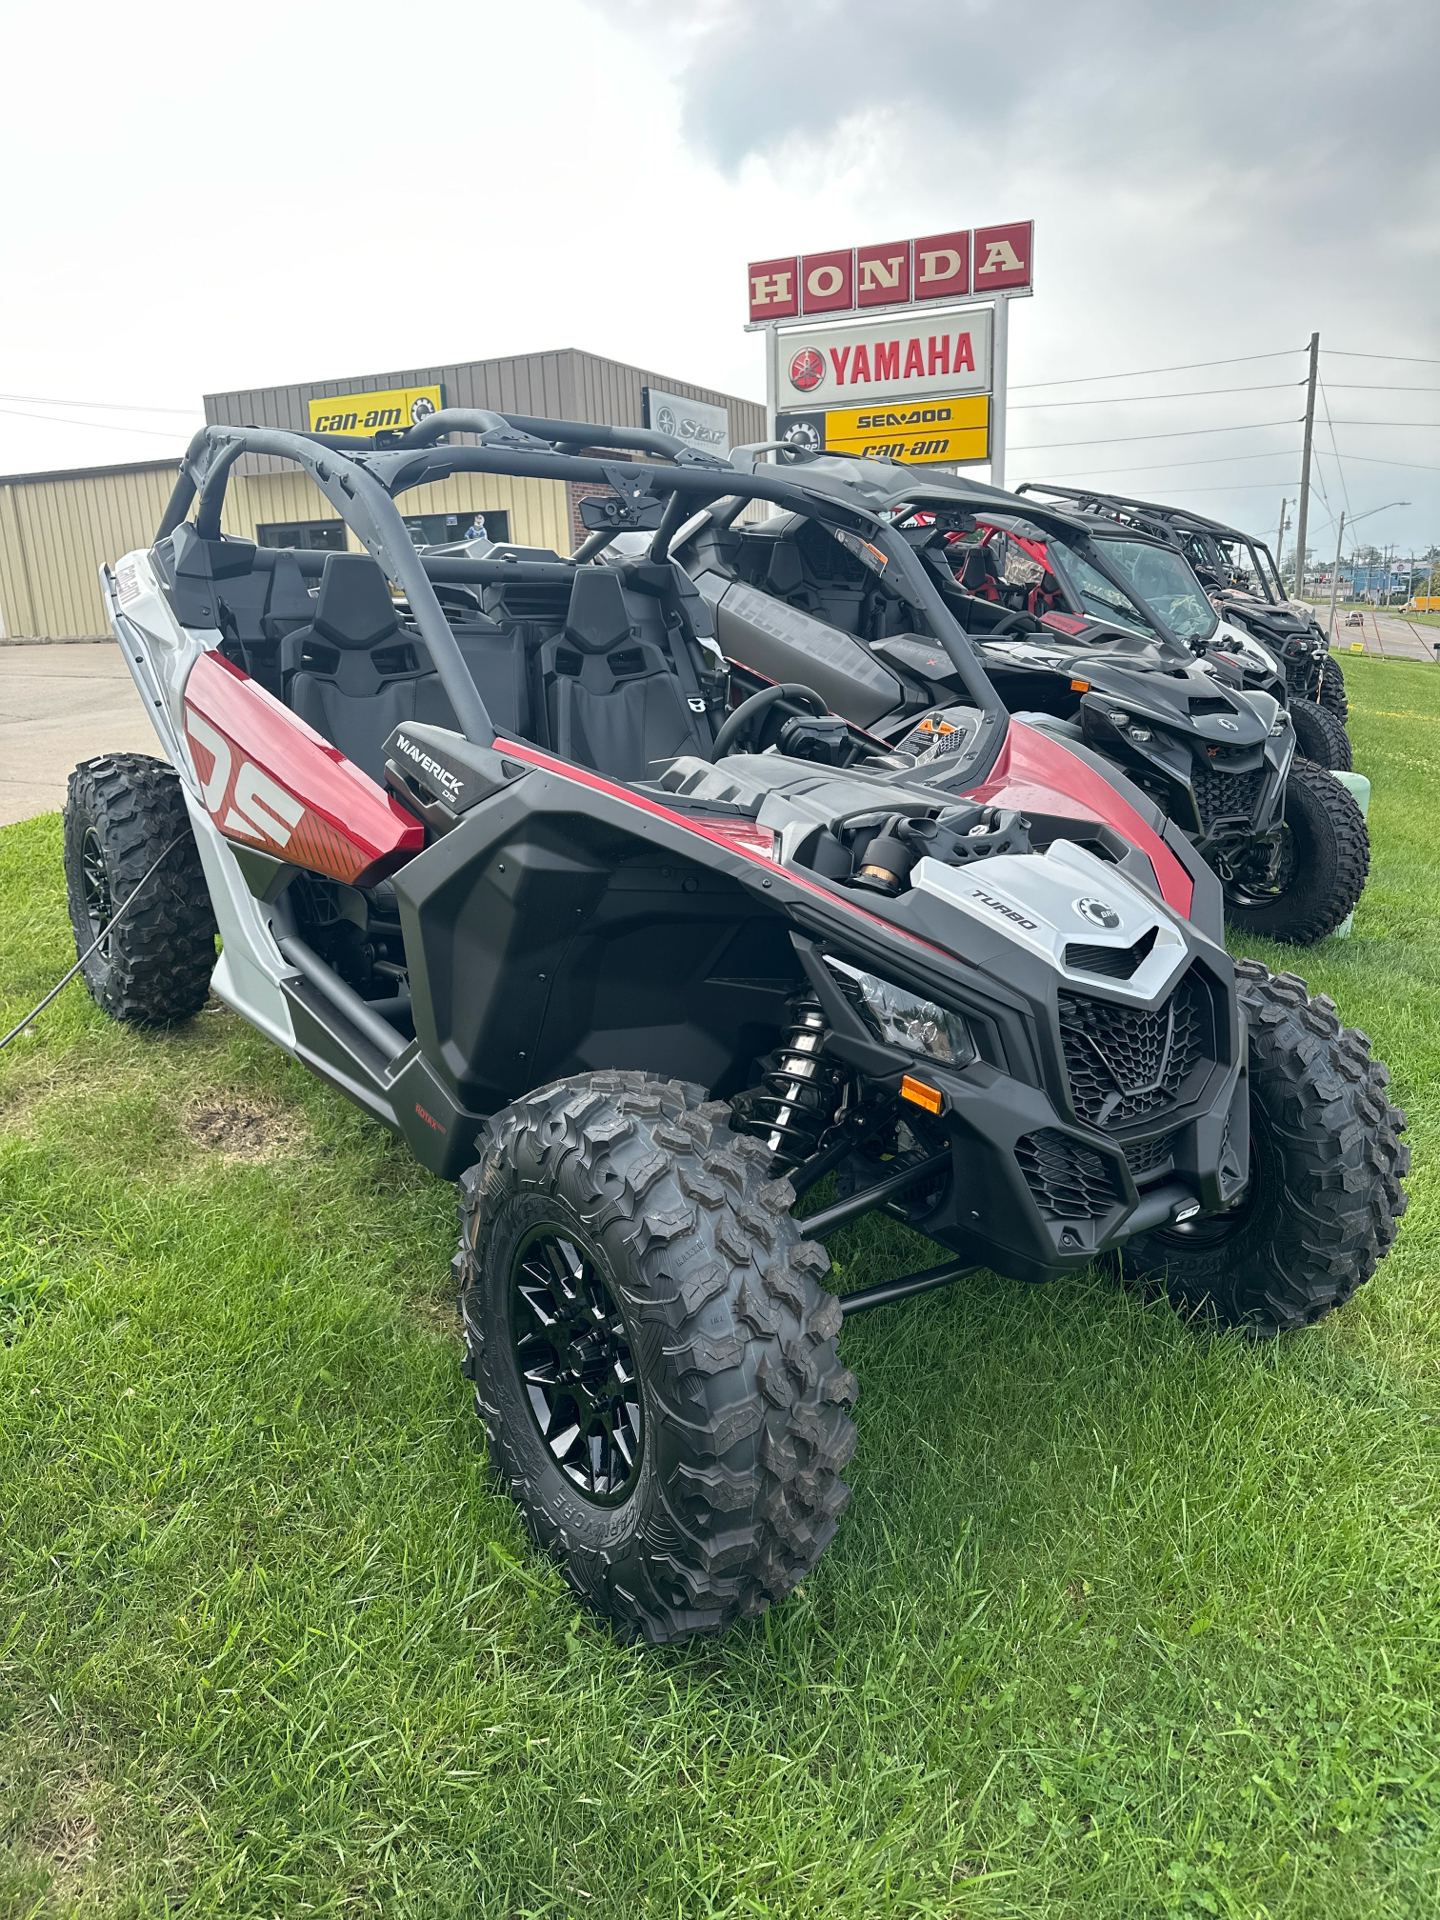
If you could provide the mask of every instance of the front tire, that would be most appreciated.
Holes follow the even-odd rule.
[[[80,764],[70,776],[63,818],[63,845],[68,909],[78,955],[86,952],[157,861],[161,863],[116,927],[82,965],[81,975],[94,1001],[113,1018],[135,1025],[165,1026],[192,1017],[204,1004],[216,958],[216,926],[206,880],[177,774],[169,764],[146,754],[110,753]]]
[[[1334,771],[1351,771],[1353,766],[1352,745],[1341,718],[1329,708],[1307,699],[1290,699],[1289,710],[1296,738],[1298,753],[1313,764]]]
[[[853,1451],[857,1431],[845,1412],[858,1387],[835,1353],[841,1308],[819,1284],[829,1259],[791,1220],[792,1188],[766,1178],[769,1155],[761,1143],[728,1130],[729,1108],[678,1082],[619,1070],[579,1076],[532,1093],[491,1119],[480,1139],[481,1160],[461,1178],[461,1240],[455,1263],[469,1374],[494,1463],[538,1544],[557,1556],[573,1588],[625,1638],[661,1644],[757,1616],[800,1581],[832,1538],[849,1493],[838,1475]]]
[[[1404,1113],[1388,1101],[1389,1072],[1371,1056],[1367,1035],[1342,1027],[1327,996],[1308,997],[1304,981],[1291,974],[1271,975],[1260,963],[1242,959],[1235,964],[1237,991],[1249,1031],[1251,1183],[1239,1204],[1227,1212],[1138,1236],[1121,1250],[1125,1276],[1164,1286],[1176,1306],[1262,1339],[1312,1323],[1348,1300],[1372,1275],[1394,1239],[1407,1199],[1399,1184],[1409,1167],[1409,1149],[1397,1138],[1406,1126]]]
[[[1286,784],[1283,837],[1276,874],[1262,883],[1231,879],[1225,886],[1227,920],[1246,933],[1295,944],[1311,944],[1334,931],[1358,903],[1368,871],[1369,844],[1365,821],[1351,793],[1328,771],[1297,757],[1291,764]]]

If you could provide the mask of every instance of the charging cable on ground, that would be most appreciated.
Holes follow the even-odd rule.
[[[0,1040],[0,1050],[9,1045],[53,1000],[98,949],[137,898],[168,856],[181,842],[185,836],[181,834],[167,846],[107,923],[90,947],[80,955],[76,962],[46,995],[8,1032]]]

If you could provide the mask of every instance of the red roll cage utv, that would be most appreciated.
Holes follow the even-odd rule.
[[[1261,1336],[1317,1319],[1368,1278],[1393,1239],[1406,1160],[1382,1065],[1299,980],[1226,956],[1214,877],[1139,794],[1007,713],[912,548],[874,514],[782,475],[744,474],[655,433],[447,410],[408,432],[369,441],[214,425],[195,436],[155,541],[101,574],[116,638],[154,721],[164,758],[107,754],[75,770],[64,816],[69,907],[91,994],[116,1018],[161,1026],[196,1012],[208,990],[387,1127],[460,1195],[457,1283],[469,1373],[496,1469],[579,1593],[624,1634],[661,1642],[758,1614],[811,1567],[838,1525],[857,1385],[835,1351],[843,1316],[958,1280],[981,1264],[1037,1281],[1117,1258],[1193,1309]],[[973,703],[934,750],[899,754],[837,717],[804,685],[764,690],[735,708],[705,603],[668,550],[694,512],[728,495],[814,515],[837,542],[864,542],[903,586]],[[601,484],[580,510],[592,533],[573,556],[507,549],[483,558],[417,554],[394,502],[408,488],[476,471]],[[247,453],[294,462],[326,494],[363,550],[322,555],[267,549],[221,532],[227,476]],[[941,1265],[836,1299],[825,1287],[827,1235],[872,1208],[892,1209],[946,1249]],[[801,1220],[794,1206],[833,1169],[844,1192]],[[644,552],[607,566],[602,554],[620,529],[649,535]]]

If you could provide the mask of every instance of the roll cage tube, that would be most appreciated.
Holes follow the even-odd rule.
[[[497,437],[503,429],[556,448],[598,447],[650,453],[680,464],[724,469],[730,464],[719,457],[688,446],[684,441],[652,429],[624,428],[536,416],[504,415],[484,410],[446,408],[428,416],[392,444],[402,448],[432,446],[448,432],[469,432]]]
[[[904,595],[923,614],[985,720],[964,760],[966,776],[979,781],[989,772],[1005,738],[1009,717],[965,635],[914,553],[867,506],[776,477],[740,474],[727,463],[696,459],[671,466],[580,457],[516,441],[523,429],[506,420],[503,444],[341,451],[305,434],[288,430],[210,425],[192,439],[157,538],[174,531],[197,499],[196,527],[203,537],[217,538],[229,472],[242,453],[256,453],[290,460],[304,469],[405,596],[465,735],[476,744],[490,746],[496,733],[433,589],[430,571],[417,553],[393,496],[461,471],[599,483],[613,488],[634,505],[680,494],[696,508],[732,498],[767,500],[784,509],[860,535],[878,551]],[[484,416],[473,410],[449,410],[451,431],[475,431]],[[571,432],[595,433],[587,423],[544,422]],[[445,418],[437,413],[421,426]]]
[[[171,518],[189,479],[191,498],[197,498],[196,529],[203,539],[220,537],[220,517],[230,470],[243,452],[266,454],[292,460],[306,471],[406,597],[464,735],[475,745],[490,747],[497,733],[399,512],[383,484],[358,461],[298,434],[282,430],[209,426],[194,437],[157,539],[178,526],[188,502]]]

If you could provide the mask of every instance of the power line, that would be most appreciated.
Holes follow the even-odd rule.
[[[1388,459],[1376,456],[1363,456],[1347,452],[1346,459],[1352,461],[1361,461],[1367,464],[1377,464],[1409,470],[1432,472],[1440,472],[1440,466]]]
[[[1056,402],[1026,403],[1007,409],[1011,411],[1045,409],[1079,406],[1108,406],[1195,397],[1216,397],[1237,393],[1289,390],[1305,383],[1299,382],[1271,383],[1227,389],[1209,389],[1157,394],[1152,396],[1102,396],[1094,400],[1084,399],[1065,400]],[[1419,391],[1440,391],[1440,389],[1415,389]]]
[[[1248,355],[1197,363],[1186,363],[1158,368],[1039,381],[1011,386],[1010,391],[1027,390],[1050,385],[1078,384],[1101,380],[1142,377],[1148,377],[1155,374],[1237,364],[1277,357],[1290,357],[1307,349],[1298,348],[1270,353]]]
[[[163,437],[174,446],[177,434],[170,430],[148,429],[105,422],[68,419],[63,416],[35,413],[13,408],[0,406],[0,415],[44,421],[89,430],[101,430],[147,437]]]
[[[1029,451],[1048,450],[1055,447],[1086,446],[1101,444],[1115,444],[1220,433],[1255,430],[1298,424],[1296,420],[1289,419],[1266,423],[1256,423],[1196,429],[1174,430],[1166,432],[1139,435],[1109,436],[1076,442],[1050,443],[1035,443],[1030,446],[1010,449],[1012,453],[1019,454]]]
[[[1328,348],[1323,350],[1328,354],[1334,354],[1340,357],[1355,357],[1416,364],[1440,365],[1440,359],[1418,356],[1404,356],[1388,354],[1374,354]]]
[[[1418,428],[1440,431],[1440,422],[1428,422],[1406,421],[1382,422],[1340,419],[1335,421],[1334,425],[1340,425],[1364,427],[1395,427]]]
[[[19,401],[27,404],[64,406],[69,408],[179,415],[188,418],[193,418],[203,410],[194,406],[185,409],[118,403],[91,402],[56,398],[51,396],[32,396],[21,394],[0,393],[0,401]]]
[[[1338,390],[1391,391],[1429,393],[1440,393],[1440,387],[1429,386],[1419,387],[1364,383],[1344,383],[1332,382]]]
[[[1126,466],[1118,469],[1100,470],[1101,474],[1118,473],[1170,471],[1195,465],[1220,464],[1233,464],[1241,461],[1287,459],[1292,456],[1289,449],[1276,449],[1258,453],[1200,458],[1196,459],[1149,464],[1142,466]],[[1050,474],[1049,478],[1063,478],[1065,474]],[[1095,470],[1066,470],[1087,473]],[[1276,481],[1275,485],[1290,484]]]

